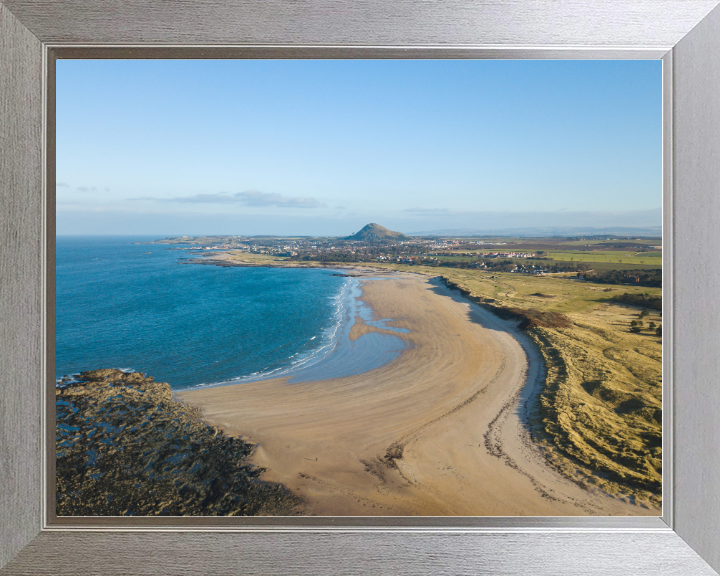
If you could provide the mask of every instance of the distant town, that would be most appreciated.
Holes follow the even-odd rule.
[[[608,235],[579,237],[521,238],[488,237],[478,238],[407,236],[375,224],[369,224],[357,233],[346,237],[204,236],[165,237],[152,243],[172,245],[172,249],[205,252],[232,251],[237,254],[263,255],[290,262],[401,264],[411,266],[429,266],[478,269],[495,272],[535,275],[571,274],[580,279],[586,278],[598,282],[655,286],[661,286],[661,239],[620,237]]]

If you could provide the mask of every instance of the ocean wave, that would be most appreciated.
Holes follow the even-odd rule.
[[[359,282],[354,278],[347,278],[335,295],[329,297],[335,304],[329,319],[329,325],[321,331],[321,333],[310,338],[308,342],[318,340],[318,345],[312,349],[301,352],[296,352],[287,358],[285,362],[274,368],[260,371],[217,382],[196,384],[191,388],[203,388],[251,382],[294,375],[299,371],[314,365],[328,357],[334,350],[339,343],[344,330],[349,328],[359,304],[357,298],[361,293],[359,289]]]

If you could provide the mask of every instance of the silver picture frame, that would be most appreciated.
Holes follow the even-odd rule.
[[[599,574],[716,574],[720,567],[720,455],[716,446],[720,436],[718,365],[720,312],[714,301],[720,273],[714,266],[713,249],[720,239],[713,217],[720,207],[720,12],[717,0],[621,0],[600,4],[587,1],[460,0],[450,3],[402,1],[333,2],[326,0],[305,4],[235,0],[197,3],[121,0],[0,0],[0,311],[0,379],[0,558],[1,574],[221,574],[236,573],[319,574],[358,573]],[[375,519],[312,518],[298,519],[76,519],[62,522],[54,516],[52,492],[54,431],[49,429],[54,401],[51,387],[53,295],[54,195],[46,184],[54,181],[54,62],[57,57],[108,58],[231,58],[663,58],[664,83],[664,397],[663,517],[659,518],[519,518]]]

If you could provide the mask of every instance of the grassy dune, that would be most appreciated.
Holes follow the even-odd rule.
[[[599,285],[561,278],[524,276],[469,270],[414,266],[384,265],[390,268],[443,276],[469,293],[470,297],[489,306],[558,313],[570,319],[571,327],[559,328],[532,326],[526,331],[543,355],[547,370],[545,386],[533,415],[534,434],[539,444],[544,446],[548,461],[569,477],[580,483],[600,486],[609,493],[659,506],[661,502],[661,415],[661,338],[647,329],[637,334],[629,333],[630,321],[638,319],[639,308],[609,302],[610,298],[627,292],[660,295],[660,288]],[[651,321],[661,325],[661,317],[656,310],[643,319],[646,326]]]

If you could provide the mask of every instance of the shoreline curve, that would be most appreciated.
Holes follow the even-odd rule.
[[[439,281],[415,274],[396,273],[397,279],[363,280],[363,297],[377,320],[391,318],[387,326],[409,330],[392,333],[408,344],[396,359],[373,370],[345,377],[290,384],[287,377],[175,393],[179,400],[202,408],[207,422],[257,445],[252,462],[267,469],[262,478],[283,483],[306,502],[308,514],[327,516],[464,516],[658,515],[658,511],[576,485],[550,467],[530,437],[526,412],[542,376],[542,362],[532,343],[517,330],[514,322],[501,319],[469,301]]]

